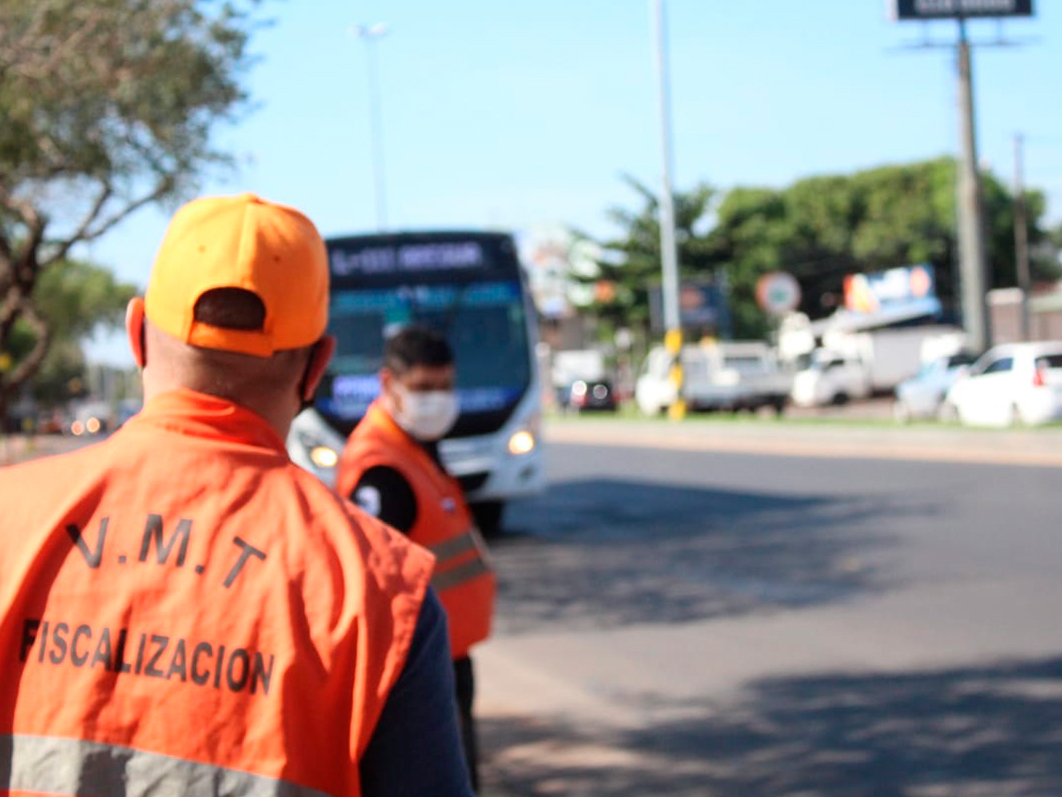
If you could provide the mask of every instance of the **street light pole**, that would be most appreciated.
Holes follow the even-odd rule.
[[[662,266],[662,298],[666,347],[673,359],[671,378],[676,390],[676,401],[671,406],[671,417],[678,419],[685,415],[685,406],[681,392],[682,382],[681,355],[682,337],[679,310],[679,284],[671,174],[672,149],[671,144],[669,84],[667,65],[666,15],[663,0],[652,0],[652,13],[655,36],[655,60],[658,89],[658,100],[662,150],[662,177],[660,199],[660,231]]]
[[[1019,132],[1014,139],[1014,219],[1016,274],[1018,286],[1021,292],[1020,317],[1020,333],[1022,341],[1028,341],[1031,337],[1029,304],[1031,289],[1031,283],[1028,248],[1028,226],[1024,192],[1023,137]]]
[[[991,341],[990,327],[986,304],[987,261],[984,234],[983,202],[978,167],[972,77],[971,48],[967,37],[965,19],[959,18],[958,64],[961,141],[961,157],[958,169],[958,196],[959,244],[963,325],[968,338],[968,345],[979,353],[989,346]]]
[[[386,195],[384,161],[377,56],[377,41],[389,32],[386,23],[378,23],[372,26],[354,25],[351,30],[354,36],[365,40],[367,57],[370,110],[370,128],[376,211],[377,229],[382,232],[387,229]]]

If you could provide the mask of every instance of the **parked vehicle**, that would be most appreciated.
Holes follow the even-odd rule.
[[[853,330],[840,329],[827,331],[823,336],[823,348],[835,353],[848,360],[862,363],[870,392],[891,392],[902,382],[917,374],[925,361],[923,355],[927,343],[935,341],[948,341],[961,332],[950,326],[938,324],[915,325]]]
[[[558,389],[568,389],[575,382],[579,380],[592,380],[605,379],[607,374],[604,352],[594,349],[580,349],[578,350],[558,350],[553,353],[550,375],[553,386]]]
[[[588,380],[578,379],[559,392],[558,401],[562,408],[572,412],[595,411],[616,411],[618,403],[612,383],[606,379]]]
[[[116,412],[116,427],[120,428],[122,426],[142,409],[143,403],[141,399],[130,398],[119,401]]]
[[[105,434],[113,428],[113,414],[109,406],[105,402],[95,401],[80,403],[74,408],[69,424],[64,431],[74,436]]]
[[[957,380],[947,392],[941,415],[947,419],[956,418],[967,425],[1008,426],[1019,423],[1034,425],[1062,419],[1062,341],[1006,344],[994,347],[977,360],[964,377]]]
[[[769,345],[760,341],[728,341],[702,345],[684,345],[680,354],[683,373],[682,394],[688,408],[695,411],[732,410],[755,410],[768,406],[782,413],[788,400],[792,376],[780,367]],[[635,398],[641,413],[655,416],[676,401],[676,389],[671,379],[673,357],[663,346],[652,349],[644,362],[642,372],[636,383]]]
[[[807,366],[794,375],[791,397],[795,405],[805,407],[846,404],[849,400],[864,398],[870,394],[871,388],[867,366],[862,360],[825,349],[816,349],[812,354]]]
[[[915,376],[902,382],[896,389],[893,410],[896,420],[903,423],[919,418],[933,418],[938,416],[947,391],[956,380],[965,374],[967,370],[975,361],[975,356],[967,352],[960,352],[936,357],[925,363],[921,371]]]

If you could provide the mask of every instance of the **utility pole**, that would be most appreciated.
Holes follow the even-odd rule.
[[[685,403],[682,397],[682,384],[683,378],[681,362],[682,335],[679,308],[679,284],[671,174],[672,160],[666,19],[664,0],[651,0],[655,47],[655,57],[662,150],[662,178],[659,202],[662,269],[662,284],[661,289],[665,330],[665,347],[672,356],[673,362],[670,376],[676,392],[676,398],[670,409],[671,418],[678,420],[685,416]]]
[[[1028,224],[1024,191],[1023,164],[1023,136],[1018,132],[1014,138],[1014,218],[1015,256],[1017,283],[1021,292],[1020,315],[1020,330],[1021,340],[1026,341],[1031,337],[1029,304],[1031,289],[1031,281],[1028,251]]]
[[[370,110],[370,128],[377,228],[381,233],[387,229],[386,189],[379,85],[377,57],[377,41],[388,33],[388,26],[382,22],[371,26],[356,25],[352,27],[351,32],[355,37],[363,39],[366,45]]]
[[[966,31],[966,20],[960,16],[957,52],[959,87],[959,107],[961,138],[961,152],[957,185],[962,312],[968,346],[977,352],[985,351],[991,340],[986,301],[987,274],[988,268],[985,245],[983,203],[977,155],[971,50]]]

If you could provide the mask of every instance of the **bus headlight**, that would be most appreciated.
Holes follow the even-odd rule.
[[[514,433],[510,438],[508,442],[508,449],[511,454],[516,455],[521,455],[529,453],[535,448],[536,444],[535,436],[529,430],[521,430]]]
[[[314,465],[320,468],[327,469],[334,468],[338,463],[339,458],[337,452],[329,446],[319,445],[311,450],[309,456]]]
[[[301,447],[312,464],[317,468],[327,470],[335,468],[339,460],[339,455],[336,449],[322,440],[321,436],[303,431],[299,431],[297,437]]]

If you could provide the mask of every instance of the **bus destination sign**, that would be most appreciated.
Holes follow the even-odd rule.
[[[488,264],[488,260],[479,241],[455,241],[451,242],[414,242],[391,245],[385,244],[373,244],[360,248],[330,247],[330,263],[332,272],[336,277],[363,276],[408,275],[429,272],[446,272],[482,268]]]
[[[996,17],[1015,16],[1033,16],[1033,0],[892,0],[893,18],[899,20],[920,20],[950,18]]]

